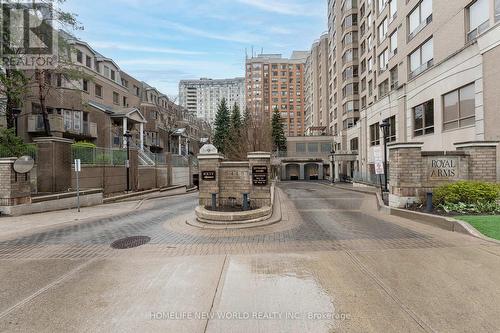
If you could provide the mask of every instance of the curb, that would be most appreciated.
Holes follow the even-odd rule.
[[[186,187],[185,185],[181,185],[179,186],[175,186],[164,188],[158,188],[139,192],[135,192],[117,196],[106,198],[103,201],[104,204],[112,203],[117,202],[128,199],[138,197],[149,194],[159,192],[157,193],[161,193]],[[187,190],[186,188],[186,193],[191,193]]]

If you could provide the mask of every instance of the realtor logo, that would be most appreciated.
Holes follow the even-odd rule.
[[[58,49],[57,38],[57,32],[53,25],[54,21],[54,9],[52,3],[38,2],[21,2],[6,0],[0,0],[1,6],[0,21],[1,19],[1,38],[0,53],[2,66],[6,68],[25,69],[40,69],[55,68],[57,65],[57,53]]]

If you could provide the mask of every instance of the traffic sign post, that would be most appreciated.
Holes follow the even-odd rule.
[[[79,174],[81,171],[81,160],[76,158],[74,162],[76,175],[77,194],[77,204],[78,212],[80,212],[80,191],[79,178]]]

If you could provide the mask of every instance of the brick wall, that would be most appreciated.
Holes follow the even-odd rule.
[[[497,158],[497,150],[496,146],[492,147],[486,147],[479,146],[475,147],[468,147],[458,148],[457,150],[466,152],[469,156],[469,161],[468,165],[469,169],[469,179],[472,180],[492,182],[497,182],[497,164],[496,166]]]

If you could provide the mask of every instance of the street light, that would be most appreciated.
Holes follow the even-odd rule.
[[[14,118],[15,132],[16,137],[18,134],[18,118],[22,111],[18,108],[13,108],[12,110],[12,114]]]
[[[388,192],[388,177],[387,150],[387,146],[389,134],[390,124],[388,119],[384,119],[380,125],[380,129],[381,128],[383,132],[384,144],[384,181],[385,179],[384,186],[384,192]]]
[[[334,168],[335,168],[334,163],[335,150],[332,145],[332,149],[330,153],[331,163],[331,167],[332,167],[330,171],[331,175],[331,182],[332,184],[335,183]]]
[[[130,148],[130,140],[132,136],[132,134],[127,130],[124,134],[125,139],[126,137],[127,154],[126,167],[127,179],[127,192],[130,192]]]

